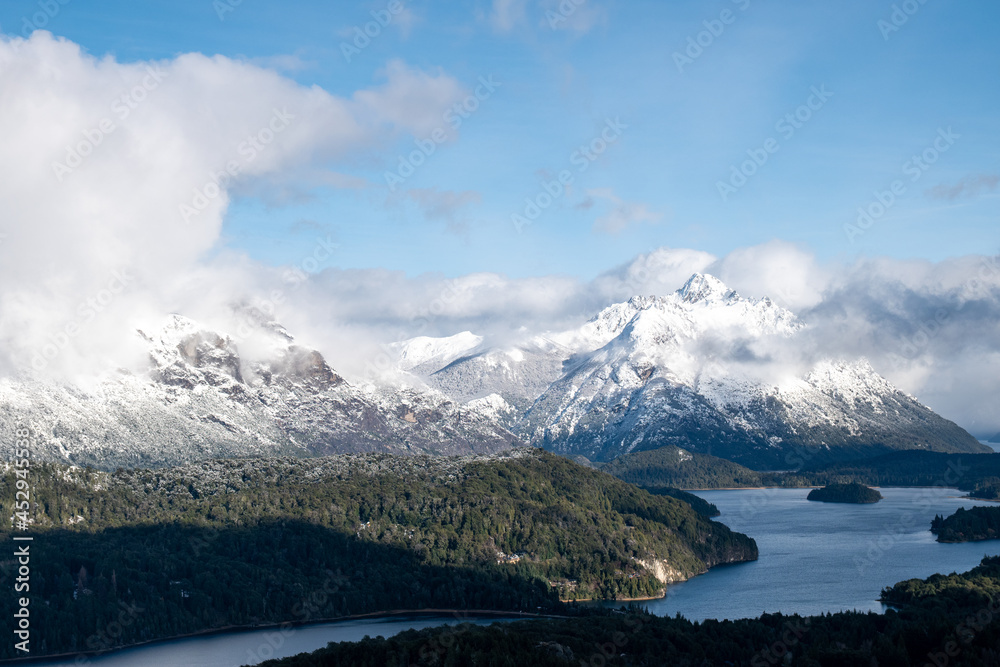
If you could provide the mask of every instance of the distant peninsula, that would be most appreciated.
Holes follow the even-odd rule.
[[[840,503],[871,504],[882,500],[883,496],[876,490],[858,483],[840,483],[838,484],[831,484],[819,489],[814,489],[808,494],[807,499],[813,501]]]
[[[934,518],[931,524],[931,532],[937,536],[937,541],[948,543],[978,541],[1000,539],[1000,507],[987,507],[977,506],[970,509],[960,508],[953,514],[946,518],[939,515]]]

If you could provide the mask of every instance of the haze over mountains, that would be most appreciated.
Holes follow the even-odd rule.
[[[123,370],[85,387],[28,376],[0,381],[0,428],[9,433],[21,422],[33,425],[38,439],[36,457],[101,467],[174,464],[211,457],[286,454],[311,455],[376,451],[442,454],[490,453],[525,443],[602,463],[623,454],[671,445],[723,457],[760,469],[783,469],[807,447],[812,458],[837,460],[909,448],[939,451],[985,451],[975,439],[878,375],[864,359],[827,359],[798,370],[773,362],[784,344],[807,328],[794,314],[765,298],[745,299],[711,275],[695,274],[676,292],[662,296],[638,296],[604,309],[583,326],[555,333],[527,336],[518,344],[495,348],[471,331],[444,338],[418,337],[394,346],[398,367],[394,382],[377,384],[346,381],[317,351],[300,345],[280,324],[252,309],[253,337],[213,331],[177,314],[159,327],[135,332],[148,351],[149,364],[142,373]]]
[[[149,358],[147,373],[135,374],[124,370],[85,388],[38,379],[0,380],[0,431],[10,435],[19,424],[30,424],[34,430],[34,457],[110,469],[120,466],[168,465],[215,457],[263,456],[283,454],[310,455],[374,451],[403,453],[462,454],[495,452],[519,443],[507,430],[438,394],[351,385],[330,368],[319,352],[296,345],[294,339],[280,326],[261,317],[254,342],[262,347],[252,356],[241,355],[241,348],[228,334],[206,330],[191,320],[174,314],[159,331],[135,332],[148,346]]]
[[[804,447],[820,448],[810,456],[833,459],[878,454],[892,449],[911,448],[944,451],[984,451],[974,438],[952,422],[943,419],[881,377],[865,359],[824,359],[796,372],[773,362],[784,342],[795,337],[805,327],[793,314],[768,299],[745,299],[711,275],[694,274],[678,292],[662,297],[636,297],[608,308],[578,329],[528,338],[523,344],[499,349],[480,349],[479,339],[465,332],[432,346],[425,338],[400,346],[400,358],[431,387],[478,406],[488,407],[526,441],[562,453],[605,462],[627,452],[673,445],[726,458],[758,468],[789,468],[789,459]]]

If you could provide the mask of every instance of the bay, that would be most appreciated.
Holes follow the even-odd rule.
[[[31,667],[78,667],[83,664],[98,667],[127,667],[146,666],[167,667],[235,667],[258,664],[268,659],[286,657],[323,648],[330,642],[358,642],[367,635],[389,637],[406,630],[464,623],[484,625],[509,619],[485,618],[461,618],[442,616],[438,617],[402,617],[360,619],[300,626],[281,631],[277,628],[230,632],[158,642],[133,648],[114,651],[100,656],[76,656],[40,662],[32,662]]]
[[[877,600],[882,589],[899,581],[970,570],[986,555],[1000,554],[1000,541],[953,544],[939,544],[928,529],[935,514],[947,516],[959,508],[993,503],[963,498],[961,490],[937,488],[882,488],[883,501],[869,505],[825,503],[805,500],[810,489],[769,489],[696,491],[697,495],[718,506],[722,516],[715,519],[756,539],[759,549],[759,561],[718,567],[705,574],[669,587],[665,598],[636,603],[659,616],[679,613],[692,620],[749,618],[772,612],[812,614],[850,610],[883,612],[886,607]]]

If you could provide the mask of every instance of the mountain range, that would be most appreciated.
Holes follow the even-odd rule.
[[[943,418],[881,377],[865,360],[819,360],[800,373],[773,374],[770,355],[806,329],[795,315],[766,298],[745,299],[710,275],[695,274],[674,294],[638,297],[609,306],[581,326],[564,331],[528,336],[514,345],[494,346],[470,331],[443,338],[420,337],[395,344],[397,382],[350,382],[329,366],[321,352],[301,345],[277,322],[253,312],[256,341],[253,356],[241,352],[241,340],[175,314],[156,327],[137,331],[149,352],[144,372],[120,371],[84,388],[32,375],[0,378],[0,431],[11,444],[16,427],[31,425],[35,458],[103,468],[174,465],[207,458],[281,455],[314,456],[353,452],[454,455],[492,453],[527,443],[588,462],[607,462],[623,454],[670,446],[725,458],[756,469],[793,469],[807,461],[852,459],[902,449],[954,452],[990,451],[957,425]]]
[[[266,351],[251,359],[241,355],[238,343],[227,334],[206,330],[188,318],[173,314],[156,332],[136,331],[149,348],[148,370],[144,373],[121,371],[86,388],[33,377],[0,379],[0,426],[9,459],[13,457],[14,429],[26,424],[32,428],[32,457],[100,468],[176,465],[208,458],[281,455],[318,456],[341,453],[377,452],[448,455],[498,452],[522,443],[508,429],[437,393],[351,384],[335,372],[319,352],[299,345],[283,327],[256,314],[257,344],[263,339]]]
[[[400,358],[408,359],[408,373],[417,374],[426,385],[493,414],[497,419],[529,443],[566,455],[604,463],[626,453],[670,446],[726,458],[757,469],[791,470],[809,461],[853,459],[901,449],[959,452],[986,452],[974,437],[892,385],[863,359],[821,359],[802,369],[786,369],[773,363],[774,351],[788,346],[807,327],[794,314],[766,298],[746,299],[711,275],[694,274],[677,292],[664,296],[642,296],[608,307],[578,328],[529,338],[519,345],[485,349],[478,337],[466,333],[432,343],[421,339],[400,345]]]

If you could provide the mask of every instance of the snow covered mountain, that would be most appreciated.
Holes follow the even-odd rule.
[[[0,379],[0,431],[4,456],[13,458],[14,429],[26,424],[32,428],[32,457],[103,468],[172,465],[205,458],[287,454],[316,455],[351,452],[377,452],[454,454],[493,453],[521,442],[493,418],[490,411],[463,406],[435,392],[352,386],[330,368],[319,352],[298,345],[282,327],[257,315],[255,337],[256,357],[241,356],[240,346],[227,334],[202,329],[196,322],[174,314],[160,330],[136,332],[148,345],[150,362],[147,373],[135,374],[122,371],[87,389],[30,377]]]
[[[727,458],[757,469],[790,469],[810,461],[854,458],[903,448],[973,452],[989,451],[970,435],[891,385],[863,360],[825,360],[802,368],[774,363],[772,357],[805,329],[796,316],[766,299],[744,299],[712,276],[696,274],[676,294],[638,297],[608,307],[577,329],[529,337],[517,344],[489,348],[481,337],[467,331],[447,338],[418,338],[395,345],[400,371],[408,380],[391,385],[353,384],[334,371],[318,351],[299,345],[283,327],[256,312],[248,313],[251,332],[238,339],[177,315],[137,333],[149,355],[145,370],[119,371],[89,385],[57,383],[34,375],[0,378],[0,451],[12,459],[15,429],[28,424],[33,430],[33,457],[103,468],[172,465],[208,458],[290,454],[303,456],[353,452],[457,454],[491,453],[528,442],[570,456],[605,462],[625,453],[670,445]]]
[[[486,407],[529,442],[566,455],[606,462],[624,453],[672,445],[733,460],[755,468],[790,469],[809,461],[853,458],[898,449],[980,452],[985,448],[957,425],[942,418],[886,381],[864,360],[824,360],[806,369],[787,369],[770,357],[805,327],[792,313],[766,299],[745,299],[712,276],[696,274],[676,293],[661,297],[637,297],[609,307],[578,329],[532,338],[517,347],[478,349],[444,364],[423,364],[421,378],[430,386],[471,405]]]

